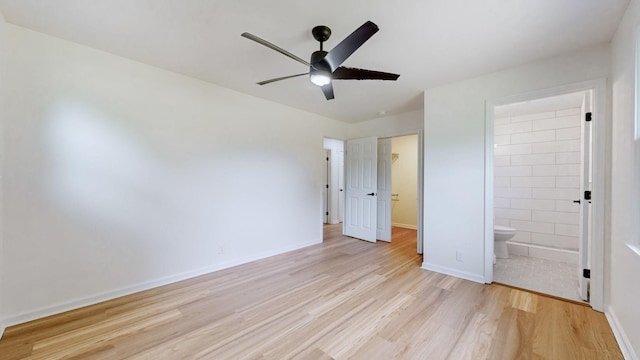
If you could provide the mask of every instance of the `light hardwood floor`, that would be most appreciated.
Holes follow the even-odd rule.
[[[325,226],[325,241],[318,245],[28,323],[8,328],[0,342],[0,359],[333,359],[622,359],[621,354],[604,315],[587,307],[498,285],[483,285],[420,269],[421,257],[415,252],[415,231],[394,227],[392,244],[381,242],[373,244],[341,236],[339,226]]]

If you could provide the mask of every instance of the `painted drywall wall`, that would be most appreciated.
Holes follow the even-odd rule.
[[[608,265],[609,271],[606,278],[608,285],[605,291],[605,298],[608,305],[607,313],[618,336],[627,340],[623,350],[627,350],[629,359],[637,359],[640,354],[640,308],[637,303],[640,298],[640,286],[636,277],[640,272],[640,255],[636,254],[627,244],[637,239],[638,222],[634,220],[634,209],[631,196],[634,192],[634,186],[638,186],[640,179],[634,179],[633,166],[633,141],[635,94],[634,66],[636,45],[634,37],[640,24],[640,1],[632,0],[612,42],[612,97],[611,186],[611,240]],[[639,216],[635,212],[635,220]],[[631,357],[631,353],[635,353],[635,357]]]
[[[14,323],[190,276],[322,241],[322,172],[323,136],[345,138],[346,126],[339,122],[307,113],[11,25],[7,24],[8,40],[1,45],[8,54],[7,84],[12,87],[6,98],[3,162],[5,204],[3,313],[8,322]]]
[[[425,136],[424,165],[424,201],[424,268],[449,274],[480,282],[484,281],[484,210],[485,174],[485,102],[534,91],[608,76],[609,70],[609,47],[605,45],[554,58],[532,63],[476,78],[425,90],[424,132]],[[456,251],[462,252],[462,261],[456,261]]]
[[[350,139],[372,136],[387,137],[411,134],[423,129],[424,125],[424,115],[423,110],[419,110],[411,112],[399,114],[389,115],[360,122],[351,125],[348,130],[348,134]]]
[[[391,166],[392,180],[392,194],[398,194],[392,197],[392,225],[413,229],[417,229],[418,191],[417,187],[418,175],[418,135],[406,135],[408,136],[392,137],[392,162]]]

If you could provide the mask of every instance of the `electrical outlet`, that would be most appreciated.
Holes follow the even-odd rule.
[[[463,258],[463,252],[459,251],[456,251],[456,259],[458,262],[462,262],[464,261]]]

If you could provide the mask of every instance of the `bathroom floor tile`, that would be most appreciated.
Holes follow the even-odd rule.
[[[506,259],[497,258],[494,268],[494,281],[526,289],[543,293],[576,301],[582,301],[579,296],[578,287],[578,280],[579,270],[577,265],[543,259],[513,255]]]

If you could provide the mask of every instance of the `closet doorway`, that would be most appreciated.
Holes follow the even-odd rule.
[[[421,132],[381,138],[368,138],[370,145],[377,148],[377,161],[373,161],[376,166],[374,179],[367,180],[375,182],[367,195],[366,200],[375,200],[374,205],[367,206],[368,222],[361,219],[350,219],[348,214],[361,212],[355,209],[350,213],[345,204],[345,200],[355,204],[353,199],[349,200],[349,190],[345,180],[349,175],[347,149],[350,143],[354,144],[365,139],[348,140],[324,139],[325,158],[328,177],[325,187],[326,193],[325,198],[327,204],[324,211],[325,224],[343,223],[343,233],[353,237],[360,238],[350,233],[347,225],[364,226],[359,224],[372,224],[374,233],[368,241],[390,241],[397,233],[402,233],[402,237],[412,237],[418,254],[422,254],[421,219],[421,188],[422,180],[420,163],[422,158]],[[352,159],[352,166],[359,162]]]

